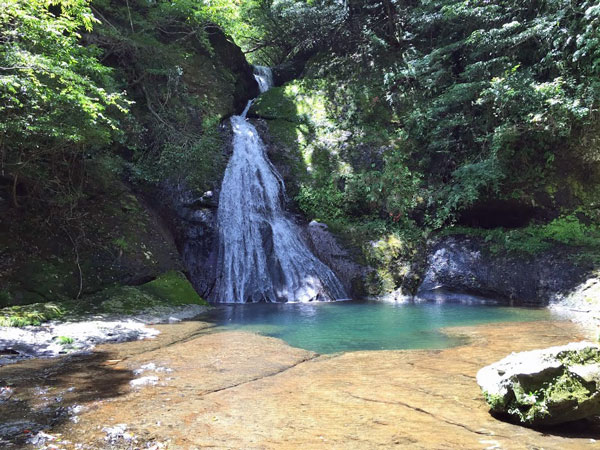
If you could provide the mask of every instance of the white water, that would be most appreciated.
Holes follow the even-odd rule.
[[[314,300],[331,300],[347,298],[343,287],[333,272],[313,255],[301,238],[297,226],[286,215],[282,205],[285,192],[283,181],[266,156],[265,148],[254,126],[245,119],[250,105],[250,101],[243,114],[230,118],[234,134],[233,145],[234,151],[226,169],[221,189],[217,218],[219,234],[219,246],[217,266],[217,282],[210,300],[221,303],[270,302],[306,302]],[[257,67],[255,76],[262,92],[267,91],[273,81],[269,68]]]
[[[273,77],[271,69],[269,67],[259,66],[254,66],[254,74],[255,78],[258,83],[260,92],[263,93],[267,91],[273,84]]]

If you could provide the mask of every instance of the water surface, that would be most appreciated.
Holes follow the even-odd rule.
[[[545,309],[518,308],[483,305],[441,304],[395,304],[376,302],[316,302],[291,304],[255,304],[223,305],[212,311],[207,318],[226,329],[249,331],[282,339],[290,345],[324,354],[347,351],[397,349],[424,349],[445,348],[458,345],[462,342],[461,338],[444,334],[440,328],[504,322],[533,321],[551,319],[551,313]]]

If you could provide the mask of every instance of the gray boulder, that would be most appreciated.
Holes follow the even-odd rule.
[[[517,305],[522,304],[545,305],[560,292],[569,292],[585,280],[592,267],[587,264],[574,264],[566,250],[558,247],[535,255],[501,253],[495,254],[489,250],[490,244],[482,238],[471,236],[447,236],[429,244],[427,264],[422,283],[417,293],[418,298],[435,301],[439,291],[471,294],[480,297],[485,297]]]
[[[526,425],[537,426],[554,425],[600,415],[600,345],[588,342],[579,342],[545,349],[511,354],[505,358],[480,370],[477,375],[477,380],[494,415],[506,416],[512,420]]]

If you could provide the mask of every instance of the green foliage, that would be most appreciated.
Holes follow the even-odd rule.
[[[308,185],[302,185],[296,199],[301,209],[311,218],[331,224],[337,223],[345,217],[344,210],[344,195],[331,181],[323,186],[316,187]]]
[[[124,237],[118,237],[113,240],[113,244],[118,248],[123,251],[127,251],[130,249],[130,245]]]
[[[248,0],[241,2],[229,2],[225,0],[218,0],[207,6],[212,19],[223,26],[226,30],[247,53],[251,60],[269,65],[277,65],[298,55],[310,54],[334,37],[346,18],[346,11],[334,1],[324,0]]]
[[[534,224],[523,228],[511,229],[498,228],[489,230],[458,227],[449,228],[442,234],[466,234],[482,236],[490,245],[490,252],[497,253],[506,251],[514,253],[535,254],[552,248],[557,245],[562,245],[574,247],[579,247],[587,253],[600,254],[600,226],[593,224],[587,225],[583,223],[574,214],[560,217],[546,224]]]
[[[126,138],[123,143],[129,154],[129,173],[136,182],[154,184],[167,180],[173,183],[186,183],[189,187],[201,190],[212,189],[224,168],[222,153],[222,140],[218,128],[220,120],[231,111],[237,79],[223,61],[233,56],[217,54],[209,39],[209,33],[216,33],[214,22],[220,12],[226,15],[227,9],[222,2],[205,3],[188,0],[147,2],[143,0],[130,0],[129,7],[116,0],[98,0],[93,4],[101,23],[96,28],[93,39],[103,50],[104,57],[117,67],[117,75],[130,92],[137,105],[125,123]],[[232,69],[236,63],[228,62]]]
[[[397,154],[402,164],[401,179],[407,180],[402,187],[393,187],[378,161],[373,174],[351,161],[347,150],[338,152],[344,162],[349,162],[353,170],[343,169],[356,198],[370,196],[357,210],[389,209],[399,211],[419,210],[427,227],[439,228],[456,220],[465,209],[491,198],[523,197],[524,202],[542,200],[549,185],[561,185],[567,177],[590,181],[582,172],[600,173],[595,150],[597,141],[594,118],[600,100],[599,54],[600,11],[593,1],[584,1],[575,6],[567,0],[529,3],[517,0],[463,2],[436,0],[416,4],[381,0],[355,1],[318,3],[336,9],[341,23],[327,40],[314,45],[321,50],[304,73],[323,82],[320,88],[327,97],[328,116],[334,130],[343,130],[352,137],[345,142],[346,148],[368,143],[368,136],[401,149]],[[292,2],[264,2],[263,6],[287,8],[291,18],[297,5]],[[398,204],[396,192],[404,196],[410,190],[419,192]],[[559,209],[561,200],[552,197],[550,208]],[[301,33],[296,37],[287,37],[299,45],[305,36]],[[382,196],[374,202],[374,194],[380,187]],[[579,202],[585,202],[579,189],[576,194]],[[585,150],[576,142],[587,142]]]
[[[591,123],[600,93],[595,60],[598,56],[598,16],[593,2],[581,2],[576,9],[569,1],[539,2],[535,7],[519,0],[508,0],[500,2],[431,1],[411,10],[403,30],[405,34],[401,62],[395,62],[385,70],[386,98],[395,109],[404,112],[402,124],[413,141],[415,152],[433,187],[429,196],[435,226],[440,226],[462,209],[487,196],[501,195],[526,184],[531,194],[557,171],[557,163],[568,157],[569,142],[574,132]]]
[[[0,114],[3,118],[0,124],[0,149],[2,154],[3,172],[13,183],[13,203],[19,204],[19,188],[21,184],[30,199],[43,199],[53,207],[59,208],[76,203],[80,195],[79,185],[83,177],[81,166],[84,159],[119,137],[119,119],[126,110],[128,103],[123,94],[117,91],[111,77],[112,70],[100,63],[98,50],[93,47],[85,47],[80,44],[81,32],[90,31],[95,20],[86,0],[8,0],[3,2],[0,13]]]
[[[0,309],[0,326],[19,327],[33,325],[37,326],[44,322],[55,319],[59,319],[65,316],[69,306],[64,303],[37,303],[31,305],[7,307]]]
[[[72,317],[83,317],[91,314],[106,313],[111,313],[133,314],[154,308],[168,306],[178,306],[194,304],[201,305],[207,305],[206,301],[200,298],[184,275],[174,270],[163,274],[151,282],[138,286],[118,286],[105,289],[97,293],[87,296],[76,302],[70,301],[39,303],[21,306],[8,306],[0,309],[0,326],[19,327],[34,325],[39,325],[44,322]],[[64,340],[63,344],[71,343]]]
[[[74,339],[70,337],[66,336],[59,336],[57,339],[60,344],[63,345],[70,345],[74,343]]]

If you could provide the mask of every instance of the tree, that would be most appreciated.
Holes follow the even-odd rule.
[[[80,45],[80,31],[91,31],[95,20],[86,0],[4,0],[0,9],[0,142],[2,177],[11,183],[12,200],[15,206],[20,206],[19,192],[32,201],[42,201],[49,209],[69,207],[78,199],[83,178],[82,168],[86,157],[111,142],[118,134],[118,115],[126,111],[127,102],[123,93],[114,91],[110,69],[99,63],[97,49]]]

